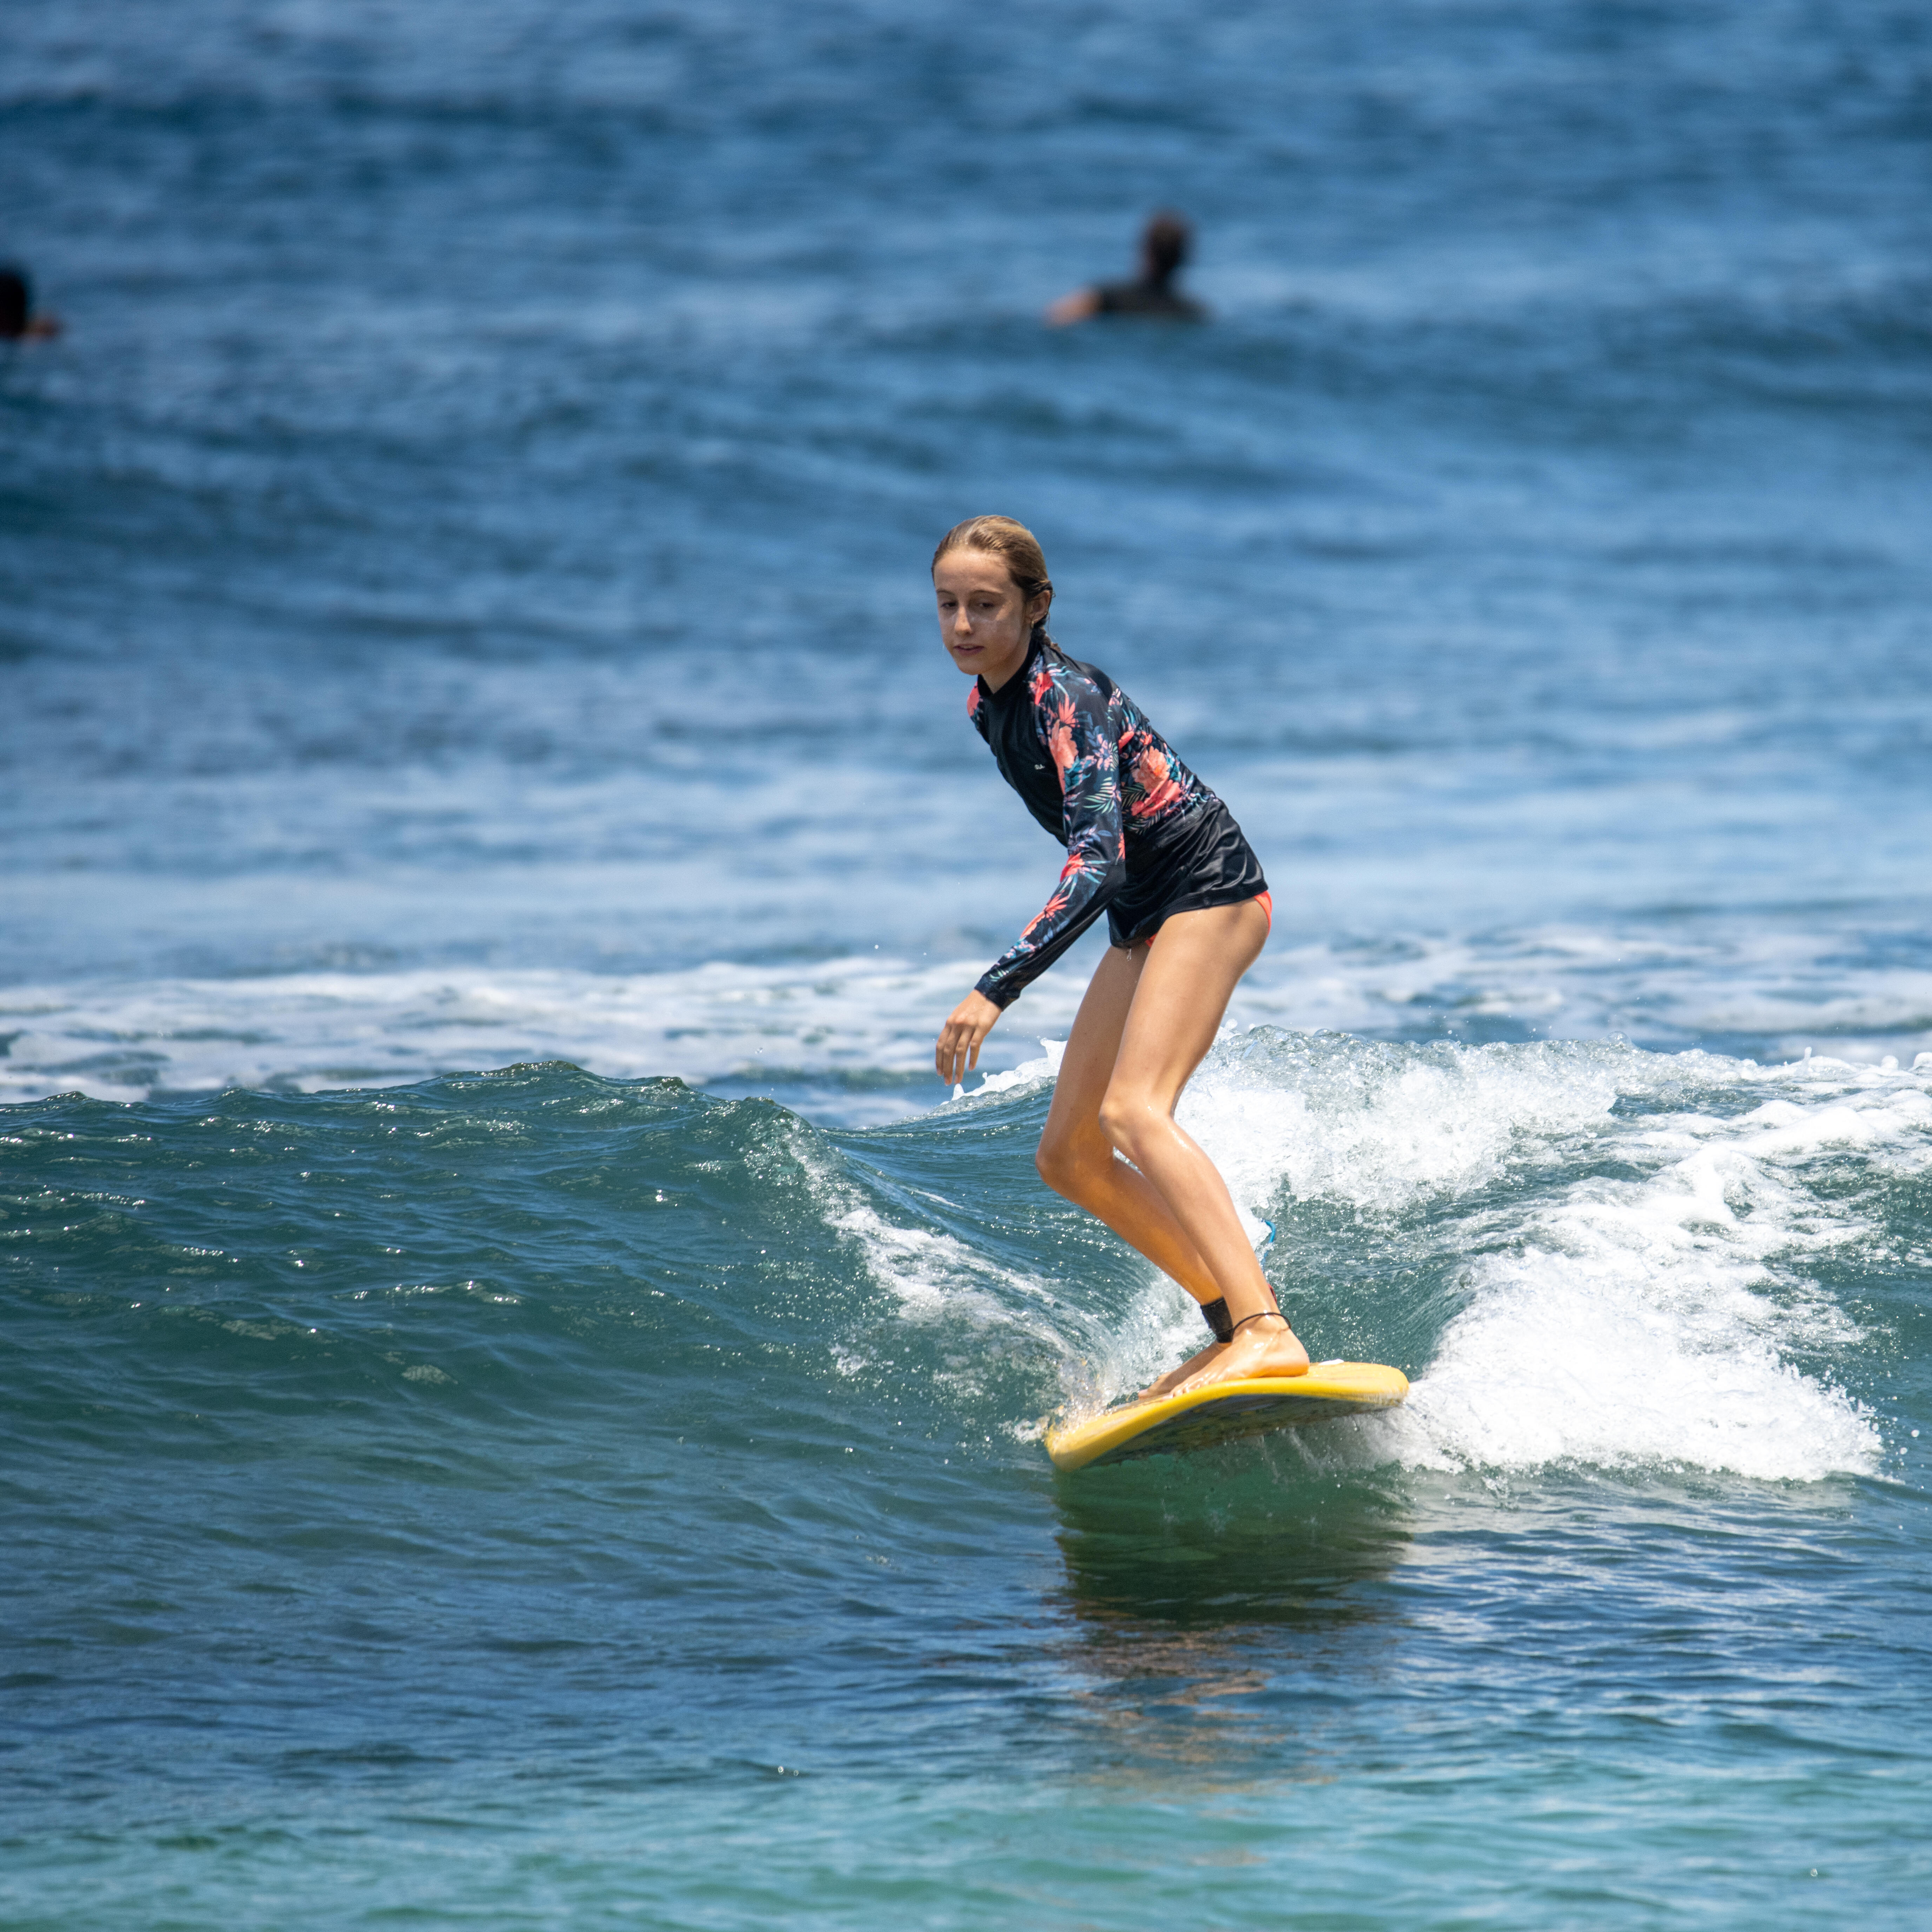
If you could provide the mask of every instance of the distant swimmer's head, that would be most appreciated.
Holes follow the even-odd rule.
[[[24,271],[10,265],[0,266],[0,340],[19,340],[27,334],[32,304],[32,284]]]
[[[0,340],[17,341],[25,339],[47,339],[62,334],[62,326],[58,316],[34,313],[32,281],[25,270],[16,265],[0,263]]]
[[[1045,625],[1054,593],[1040,546],[1030,532],[1012,518],[987,514],[968,519],[949,530],[934,554],[932,570],[943,642],[957,668],[964,674],[985,676],[989,688],[997,690],[1019,669],[1033,641],[1049,642]]]
[[[1160,211],[1150,218],[1143,234],[1142,244],[1143,278],[1149,284],[1164,287],[1186,262],[1191,247],[1192,231],[1184,218],[1171,211]]]

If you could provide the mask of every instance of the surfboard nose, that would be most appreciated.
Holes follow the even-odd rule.
[[[1225,1383],[1124,1405],[1062,1429],[1049,1429],[1043,1439],[1054,1467],[1064,1472],[1160,1454],[1184,1452],[1246,1436],[1313,1424],[1351,1414],[1396,1406],[1406,1400],[1410,1385],[1404,1372],[1388,1365],[1334,1360],[1314,1364],[1303,1376]]]

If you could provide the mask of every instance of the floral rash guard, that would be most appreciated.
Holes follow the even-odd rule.
[[[1137,857],[1215,795],[1178,760],[1130,698],[1096,668],[1070,659],[1053,644],[1036,640],[1021,670],[996,692],[979,678],[968,698],[968,716],[992,749],[1000,771],[1040,824],[1066,847],[1067,856],[1054,893],[1015,943],[976,982],[976,989],[1003,1010],[1063,954],[1119,892],[1126,881],[1130,850]]]

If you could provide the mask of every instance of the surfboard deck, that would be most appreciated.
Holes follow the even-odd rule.
[[[1384,1365],[1336,1360],[1313,1364],[1304,1376],[1231,1382],[1186,1393],[1136,1401],[1064,1428],[1049,1428],[1044,1439],[1055,1467],[1066,1472],[1154,1454],[1193,1450],[1240,1437],[1312,1424],[1346,1414],[1396,1406],[1406,1399],[1409,1384],[1402,1371]]]

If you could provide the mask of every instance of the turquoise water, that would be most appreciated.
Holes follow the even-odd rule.
[[[11,1926],[1602,1927],[1923,1923],[1930,1852],[1932,1092],[1926,530],[1932,470],[1932,30],[1885,6],[1034,7],[952,20],[900,7],[82,4],[21,22],[0,86],[8,232],[68,334],[0,355],[0,1922]],[[950,1099],[926,1071],[936,1024],[1046,893],[1058,859],[993,773],[928,626],[923,560],[951,520],[998,507],[1046,538],[1068,646],[1115,672],[1251,832],[1275,888],[1276,932],[1183,1108],[1246,1211],[1277,1224],[1267,1270],[1313,1352],[1402,1365],[1406,1410],[1194,1456],[1056,1478],[1040,1425],[1132,1389],[1199,1336],[1185,1297],[1037,1184],[1030,1158],[1091,946],[1030,990],[992,1038],[989,1078]],[[1040,329],[1047,299],[1125,266],[1136,222],[1169,201],[1198,223],[1204,330]]]

